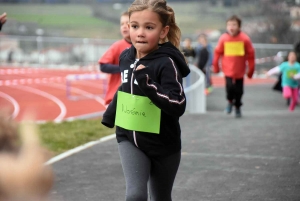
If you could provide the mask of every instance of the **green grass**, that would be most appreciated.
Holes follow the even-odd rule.
[[[80,27],[84,28],[93,26],[97,26],[101,23],[101,26],[108,26],[111,24],[110,23],[88,16],[71,16],[53,15],[49,14],[49,15],[28,14],[27,14],[13,14],[9,17],[20,22],[31,22],[36,23],[42,26],[51,26],[61,28],[75,28],[80,26]]]
[[[73,5],[16,5],[1,5],[1,10],[5,11],[8,15],[8,19],[13,20],[20,22],[27,22],[36,23],[41,26],[45,26],[64,27],[68,28],[71,27],[76,27],[95,26],[99,25],[103,26],[107,26],[109,23],[93,17],[89,7],[83,5],[79,6]]]
[[[106,127],[101,124],[101,119],[90,119],[86,120],[77,120],[69,122],[55,123],[50,122],[45,124],[40,124],[39,127],[40,138],[44,146],[48,149],[55,155],[56,155],[71,149],[84,144],[88,142],[100,139],[100,138],[114,133],[116,129],[110,129]]]
[[[0,4],[0,12],[8,12],[8,20],[13,20],[19,22],[24,22],[37,24],[40,28],[44,28],[60,30],[65,37],[85,37],[111,39],[116,39],[120,38],[118,21],[121,10],[114,10],[111,4],[99,4],[92,6],[88,4],[84,5],[69,4],[59,5],[31,4]],[[197,34],[206,30],[207,29],[224,29],[227,16],[234,14],[243,14],[251,12],[255,12],[255,5],[249,4],[243,4],[238,7],[226,8],[220,5],[212,7],[208,2],[191,2],[187,3],[183,2],[173,2],[169,5],[174,9],[177,23],[181,29],[183,35],[190,35]],[[96,18],[93,14],[92,8],[108,18],[114,18],[114,23],[103,18]],[[125,11],[129,4],[125,4],[122,9]]]
[[[22,23],[28,23],[35,24],[37,27],[46,29],[55,30],[60,30],[64,36],[75,37],[81,37],[104,38],[111,38],[111,36],[118,38],[119,36],[119,25],[105,20],[94,17],[91,10],[90,6],[86,5],[47,5],[35,4],[31,5],[27,4],[16,5],[10,4],[4,4],[0,6],[0,11],[1,13],[5,11],[8,15],[8,24],[10,20],[11,21]]]

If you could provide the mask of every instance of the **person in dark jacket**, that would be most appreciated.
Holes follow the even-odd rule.
[[[183,53],[185,57],[188,61],[189,63],[193,63],[194,60],[196,55],[194,48],[191,44],[192,43],[191,38],[185,38],[183,42],[183,44],[181,48],[181,50]]]
[[[206,95],[210,93],[212,88],[211,87],[211,75],[210,71],[211,71],[209,63],[210,59],[210,52],[208,44],[207,37],[203,34],[199,36],[199,39],[198,39],[201,46],[200,51],[199,49],[198,54],[197,67],[204,73],[206,82],[205,83],[205,93]]]
[[[297,58],[297,60],[300,64],[300,39],[299,41],[295,43],[294,47],[294,51],[295,51]]]
[[[148,197],[148,188],[150,194],[151,200],[162,201],[172,201],[171,194],[176,174],[180,163],[181,153],[181,131],[179,121],[179,117],[184,114],[186,106],[186,99],[182,84],[182,78],[187,76],[190,72],[189,68],[182,53],[179,51],[180,39],[180,30],[176,23],[173,9],[167,5],[166,0],[135,0],[129,8],[129,15],[130,37],[133,45],[120,55],[120,69],[122,77],[122,83],[114,97],[113,101],[109,105],[103,116],[102,123],[108,127],[113,127],[116,123],[116,136],[119,148],[119,152],[126,182],[126,201],[146,201]]]
[[[200,34],[198,37],[198,44],[196,50],[197,54],[197,59],[196,66],[204,73],[206,82],[205,83],[205,93],[206,95],[212,92],[212,87],[211,68],[213,56],[213,49],[211,45],[208,41],[207,36],[204,34]]]

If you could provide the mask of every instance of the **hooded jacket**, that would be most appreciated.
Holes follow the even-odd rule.
[[[135,144],[140,149],[150,156],[166,156],[181,150],[181,131],[179,123],[179,117],[185,112],[186,104],[186,98],[183,89],[182,82],[182,78],[187,76],[191,72],[182,53],[174,46],[169,42],[160,45],[158,49],[152,52],[140,59],[136,59],[136,49],[132,46],[124,51],[120,56],[120,69],[122,76],[122,84],[119,88],[119,91],[147,97],[161,110],[160,130],[159,134],[154,134],[129,130],[116,126],[116,137],[118,142],[128,140]],[[105,126],[113,128],[115,122],[117,99],[117,92],[113,100],[109,105],[103,116],[102,122]],[[139,70],[135,68],[141,64],[147,68]]]

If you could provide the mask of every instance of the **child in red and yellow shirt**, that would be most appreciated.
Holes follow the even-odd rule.
[[[234,15],[227,20],[227,32],[222,35],[221,36],[215,49],[214,53],[213,68],[215,73],[218,73],[220,71],[219,64],[219,59],[221,59],[221,64],[222,70],[225,76],[226,84],[226,94],[228,102],[227,106],[226,111],[229,115],[232,111],[232,107],[235,106],[235,114],[237,118],[242,116],[240,108],[242,104],[241,100],[244,91],[243,86],[244,81],[243,79],[247,69],[246,62],[248,62],[248,67],[247,76],[251,79],[253,75],[255,67],[255,51],[253,47],[250,38],[246,34],[241,31],[241,19]]]
[[[105,104],[108,105],[112,100],[114,95],[121,83],[121,76],[119,66],[119,57],[122,52],[127,48],[131,47],[131,42],[129,32],[128,24],[129,20],[129,16],[128,12],[124,12],[121,16],[120,21],[120,31],[122,35],[123,39],[120,40],[111,45],[110,47],[99,60],[98,62],[100,65],[100,70],[105,73],[109,73],[108,80],[108,85],[105,97]]]

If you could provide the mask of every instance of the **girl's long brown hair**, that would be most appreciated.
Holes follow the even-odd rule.
[[[179,48],[180,47],[180,43],[181,33],[180,29],[177,25],[175,21],[175,14],[173,10],[170,6],[168,6],[165,0],[135,0],[131,5],[128,10],[129,14],[129,18],[133,12],[145,10],[147,9],[152,11],[158,14],[163,27],[168,26],[170,27],[168,32],[167,37],[163,42],[170,41],[175,47]]]

